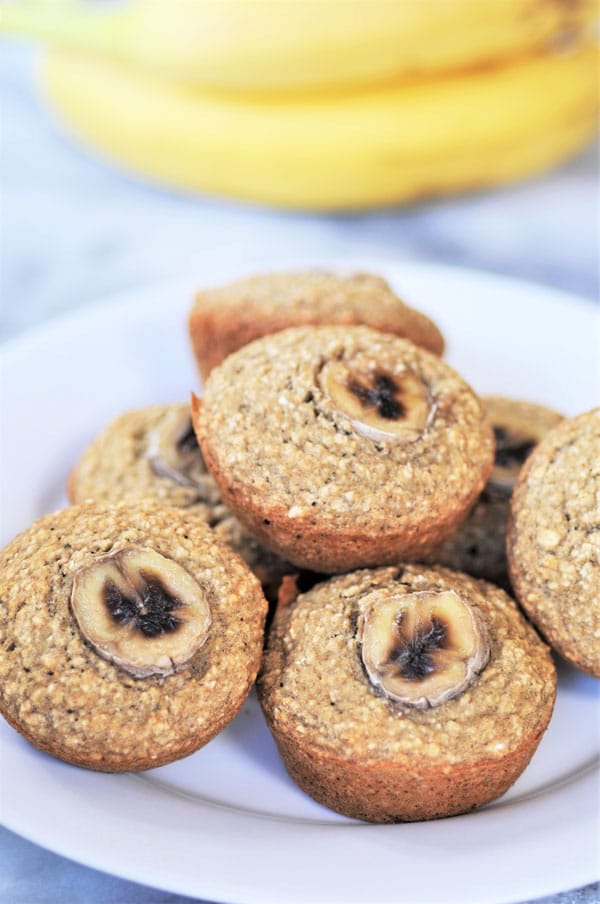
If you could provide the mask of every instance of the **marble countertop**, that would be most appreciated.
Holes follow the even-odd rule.
[[[277,266],[278,260],[328,256],[351,259],[352,255],[431,260],[521,277],[598,300],[598,206],[596,149],[587,151],[558,171],[515,187],[399,209],[339,216],[281,213],[198,197],[179,196],[153,189],[109,168],[66,140],[39,102],[33,86],[31,55],[21,47],[0,47],[0,90],[2,98],[2,153],[0,163],[2,201],[0,338],[8,340],[58,315],[82,307],[113,291],[202,270],[202,260],[234,259],[249,270]],[[72,863],[0,828],[0,904],[106,904],[182,904],[190,899],[137,885]],[[599,904],[598,885],[543,898],[547,904]]]

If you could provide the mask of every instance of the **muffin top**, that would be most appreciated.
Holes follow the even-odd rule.
[[[478,495],[492,467],[493,438],[478,398],[461,377],[439,358],[403,339],[359,326],[294,328],[257,340],[234,353],[212,372],[194,422],[206,461],[229,504],[243,520],[254,509],[257,530],[282,513],[299,528],[317,526],[369,532],[374,536],[403,528],[426,531],[427,525],[445,520],[453,510],[462,510]]]
[[[511,579],[519,600],[531,618],[554,647],[576,666],[596,676],[600,675],[600,407],[591,411],[561,422],[538,445],[522,470],[514,490],[509,521],[508,552]]]
[[[423,766],[474,762],[502,758],[544,729],[553,706],[556,680],[550,653],[507,594],[493,585],[440,567],[405,566],[356,571],[325,581],[277,611],[259,678],[259,690],[277,730],[288,735],[302,734],[324,755],[329,751],[345,758],[376,762],[418,758]]]
[[[105,770],[146,769],[185,755],[215,735],[234,716],[249,691],[259,665],[266,606],[258,582],[235,553],[216,541],[212,532],[200,519],[188,519],[181,510],[139,505],[106,506],[92,502],[45,516],[15,538],[0,554],[0,711],[14,727],[40,748],[76,764]]]

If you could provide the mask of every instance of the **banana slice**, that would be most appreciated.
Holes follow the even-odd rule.
[[[79,570],[74,577],[71,599],[72,610],[83,637],[98,654],[138,679],[154,675],[169,675],[181,669],[202,646],[207,638],[211,622],[210,610],[204,592],[193,577],[177,563],[149,548],[127,547],[109,556],[97,559],[94,563]]]
[[[435,414],[435,410],[426,387],[418,376],[407,370],[397,376],[378,369],[355,371],[347,363],[340,361],[329,361],[323,368],[320,375],[321,386],[338,410],[349,418],[354,428],[359,434],[375,440],[409,443],[419,439]]]
[[[159,425],[149,437],[147,456],[155,473],[159,476],[168,478],[186,486],[198,487],[206,477],[206,471],[194,431],[190,415],[184,408],[173,408],[163,417]]]
[[[376,591],[364,599],[356,637],[361,647],[362,661],[371,684],[391,700],[405,707],[421,710],[437,706],[460,695],[489,662],[490,649],[486,629],[478,613],[454,592],[418,591],[388,596]]]
[[[494,468],[486,489],[506,497],[511,497],[515,481],[522,466],[533,449],[544,435],[544,430],[538,435],[534,429],[529,430],[521,429],[514,425],[503,425],[496,423],[493,426],[496,447]]]

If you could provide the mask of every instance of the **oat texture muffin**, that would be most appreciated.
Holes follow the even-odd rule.
[[[363,273],[341,274],[317,269],[298,272],[264,274],[242,279],[228,285],[199,292],[189,318],[189,328],[193,349],[203,378],[229,354],[256,338],[293,326],[312,324],[363,324],[405,337],[437,354],[443,354],[444,340],[436,325],[425,315],[407,305],[398,298],[384,279],[375,275]]]
[[[151,499],[162,505],[185,509],[210,523],[224,513],[217,508],[222,505],[220,494],[213,479],[205,467],[193,429],[188,405],[183,403],[151,406],[124,413],[109,423],[88,447],[70,475],[68,489],[70,501],[76,503],[92,500],[111,503],[126,500],[136,501]]]
[[[150,500],[165,506],[184,509],[188,514],[206,521],[247,563],[261,581],[269,598],[274,599],[281,579],[290,569],[290,565],[255,541],[224,505],[215,482],[205,466],[192,425],[189,404],[152,406],[124,413],[111,422],[89,446],[71,473],[68,486],[70,502],[80,503],[90,500],[111,503]]]
[[[507,544],[511,580],[518,599],[531,619],[551,645],[571,663],[588,673],[600,677],[600,407],[592,411],[564,421],[552,430],[533,452],[518,478],[512,499]]]
[[[556,674],[549,651],[506,593],[493,585],[446,569],[410,565],[358,571],[329,579],[276,612],[257,685],[262,708],[290,777],[315,800],[345,815],[373,822],[413,821],[447,816],[469,811],[502,795],[526,767],[548,724],[555,700]]]
[[[403,339],[359,326],[297,327],[256,340],[227,358],[208,378],[203,402],[192,404],[194,424],[206,462],[220,488],[225,503],[258,541],[298,566],[327,573],[419,557],[447,536],[464,516],[482,489],[493,465],[493,437],[477,397],[460,376],[436,356]]]
[[[494,469],[481,494],[465,520],[449,538],[423,560],[436,563],[486,579],[505,587],[509,587],[508,568],[506,558],[506,531],[510,499],[516,478],[527,457],[546,433],[562,420],[562,415],[552,409],[533,403],[494,396],[482,397],[483,408],[493,428],[495,439],[495,456]]]
[[[201,519],[188,519],[181,510],[144,506],[113,506],[90,503],[43,517],[15,538],[0,554],[0,714],[36,747],[69,763],[101,771],[142,770],[168,763],[200,748],[233,719],[250,690],[260,662],[266,606],[258,581],[234,552],[218,542]]]

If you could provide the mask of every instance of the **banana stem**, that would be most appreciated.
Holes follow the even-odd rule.
[[[123,7],[116,9],[91,9],[73,0],[19,0],[19,2],[0,2],[0,33],[23,36],[72,49],[119,53],[126,43],[130,15],[129,10]]]

